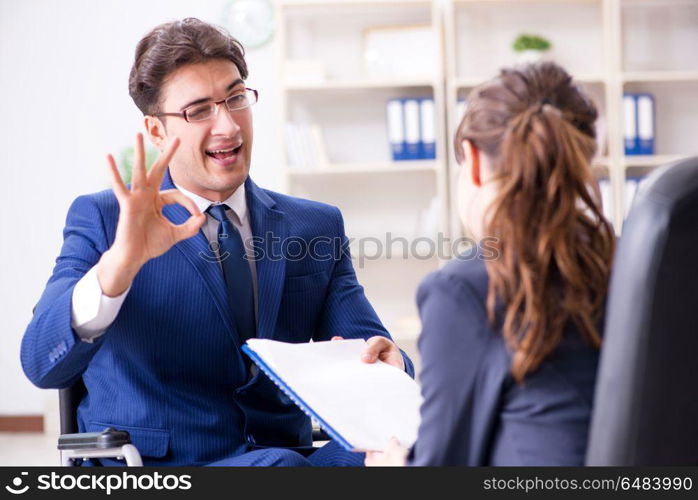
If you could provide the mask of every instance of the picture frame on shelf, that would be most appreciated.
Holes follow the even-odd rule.
[[[421,25],[372,27],[364,30],[363,35],[363,55],[365,76],[370,79],[433,79],[438,72],[437,59],[438,50],[436,34],[432,25],[428,24]],[[413,62],[420,61],[420,65]]]

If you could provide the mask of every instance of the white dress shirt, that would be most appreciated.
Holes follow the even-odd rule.
[[[130,287],[117,297],[109,297],[103,294],[97,275],[95,266],[85,274],[74,287],[72,299],[72,327],[83,341],[90,342],[104,333],[109,326],[115,320],[128,292]],[[230,221],[238,230],[244,243],[252,276],[255,311],[257,317],[258,312],[257,295],[257,282],[256,267],[254,259],[254,250],[251,245],[252,233],[245,193],[245,187],[243,183],[229,198],[222,202],[232,209],[225,212]],[[217,235],[219,222],[206,211],[210,205],[220,203],[213,202],[186,190],[175,184],[176,188],[192,200],[197,206],[201,212],[206,214],[207,218],[201,230],[209,242],[209,248],[219,257],[217,249]]]

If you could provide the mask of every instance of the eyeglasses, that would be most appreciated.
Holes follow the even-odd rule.
[[[192,105],[186,108],[181,113],[158,113],[153,115],[157,117],[162,116],[174,116],[183,118],[188,122],[198,122],[216,118],[218,113],[219,105],[225,103],[229,112],[245,109],[255,104],[258,100],[258,90],[247,88],[242,92],[236,93],[223,100],[214,102],[206,102]]]

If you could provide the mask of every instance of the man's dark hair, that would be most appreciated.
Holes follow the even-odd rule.
[[[218,59],[230,60],[236,65],[243,80],[247,78],[248,72],[244,56],[244,49],[240,43],[222,28],[204,22],[195,18],[185,18],[185,19],[162,24],[156,27],[141,39],[136,48],[135,59],[129,77],[129,93],[136,105],[144,115],[152,115],[159,112],[162,85],[166,78],[174,71],[184,65]]]

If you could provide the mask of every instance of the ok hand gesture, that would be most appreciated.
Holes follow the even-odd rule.
[[[179,140],[175,138],[160,155],[155,162],[150,172],[146,172],[143,136],[139,132],[136,141],[132,183],[130,189],[124,184],[112,155],[108,155],[108,159],[114,192],[119,203],[120,211],[114,244],[102,257],[99,264],[98,276],[103,293],[109,296],[118,295],[128,287],[138,271],[147,261],[163,254],[179,241],[194,236],[205,221],[205,215],[201,213],[193,201],[176,189],[160,191],[160,186],[166,169],[179,144]],[[172,224],[162,213],[164,205],[178,203],[187,208],[192,215],[187,221],[179,225]]]

